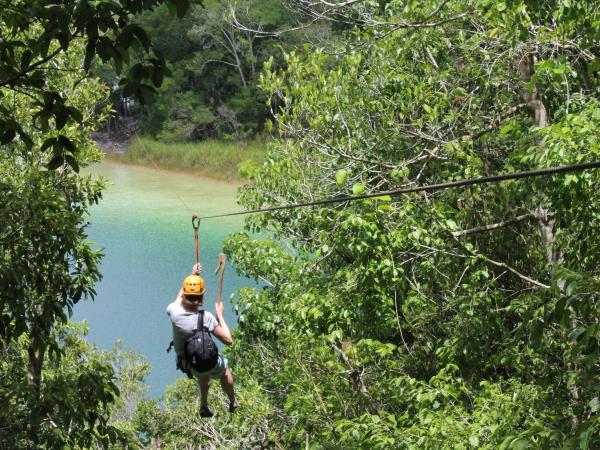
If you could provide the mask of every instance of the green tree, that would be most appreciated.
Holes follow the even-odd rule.
[[[212,400],[218,405],[215,417],[210,420],[202,420],[199,415],[200,406],[196,381],[181,378],[173,385],[168,387],[164,398],[145,400],[139,404],[131,426],[138,432],[142,443],[146,448],[200,448],[212,450],[227,448],[256,448],[268,441],[271,433],[270,419],[273,412],[268,402],[261,393],[260,384],[250,378],[244,378],[244,386],[236,386],[236,395],[242,406],[232,415],[227,410],[227,400],[220,390],[215,390],[216,399]],[[236,373],[242,374],[236,368]]]
[[[85,55],[76,65],[88,73],[92,61],[98,56],[103,62],[113,62],[117,74],[121,73],[124,64],[129,65],[131,49],[137,49],[143,56],[140,62],[133,64],[129,71],[120,81],[124,96],[133,96],[142,100],[149,100],[155,92],[153,85],[160,86],[166,70],[162,56],[153,50],[151,41],[143,28],[131,23],[131,16],[165,3],[180,17],[184,15],[189,7],[189,0],[133,0],[120,2],[106,1],[71,0],[59,3],[49,0],[3,0],[0,4],[0,55],[0,94],[4,97],[12,93],[28,96],[30,108],[36,110],[31,122],[22,122],[9,106],[3,105],[0,109],[0,144],[5,145],[12,142],[18,136],[21,144],[31,148],[34,143],[31,133],[32,123],[44,131],[54,130],[61,131],[68,122],[83,124],[84,112],[76,107],[74,102],[59,90],[51,88],[51,82],[58,58],[65,54],[75,43],[84,42]],[[66,135],[47,138],[43,145],[54,148],[55,156],[51,162],[54,168],[66,162],[76,168],[73,144]]]
[[[1,375],[0,394],[4,407],[1,412],[0,444],[4,448],[18,449],[41,448],[107,448],[111,443],[120,448],[132,448],[137,442],[135,435],[130,431],[115,425],[111,420],[113,413],[113,403],[120,393],[116,383],[122,384],[127,392],[127,383],[120,382],[108,355],[90,346],[83,337],[88,333],[84,325],[68,324],[55,326],[51,334],[61,358],[50,355],[45,364],[44,377],[39,387],[41,396],[35,401],[35,407],[41,410],[42,418],[35,431],[37,435],[32,437],[32,415],[30,399],[30,386],[26,383],[26,378],[31,340],[26,334],[11,342],[2,341],[3,352],[0,358],[0,371]]]
[[[78,383],[61,385],[61,393],[53,391],[60,383],[51,386],[52,368],[62,369],[60,362],[65,350],[60,330],[71,314],[73,306],[83,298],[94,298],[94,284],[100,277],[98,265],[101,254],[88,243],[86,232],[88,208],[100,199],[104,181],[78,175],[79,168],[99,160],[101,153],[94,146],[89,136],[107,117],[107,88],[88,74],[90,64],[97,54],[104,61],[112,61],[119,73],[123,64],[128,64],[130,48],[137,47],[150,58],[133,65],[121,82],[124,93],[144,98],[155,90],[148,83],[160,85],[165,69],[160,57],[151,55],[151,43],[143,29],[130,23],[130,15],[161,3],[157,1],[100,2],[72,1],[57,3],[42,0],[30,2],[3,2],[0,14],[0,130],[0,293],[0,344],[12,355],[26,349],[25,364],[7,365],[18,381],[11,393],[9,384],[3,386],[3,394],[16,409],[13,422],[3,422],[2,431],[9,430],[8,436],[3,438],[9,448],[55,448],[70,444],[82,449],[94,443],[105,446],[119,437],[107,423],[107,408],[119,392],[111,381],[114,372],[98,361],[90,361],[90,367],[75,378]],[[168,1],[181,16],[187,9],[187,0]],[[90,401],[82,405],[80,395]]]
[[[247,228],[272,234],[275,240],[253,240],[243,233],[232,236],[225,247],[241,273],[268,283],[264,289],[240,292],[238,341],[232,355],[263,387],[275,409],[271,425],[281,430],[273,444],[335,448],[590,448],[600,435],[598,424],[598,244],[594,235],[600,215],[599,178],[597,171],[525,181],[340,204],[334,207],[281,211],[248,219]],[[346,8],[329,17],[354,19],[359,24],[341,54],[322,50],[286,54],[287,70],[267,69],[261,80],[266,90],[280,99],[275,125],[282,139],[272,148],[265,165],[250,172],[251,183],[242,188],[241,202],[249,209],[570,163],[600,159],[597,49],[599,13],[590,2],[481,1],[473,2],[344,2]]]
[[[0,235],[0,302],[2,309],[0,332],[3,345],[9,347],[18,342],[26,342],[27,353],[26,376],[20,381],[28,381],[28,390],[20,391],[25,408],[30,413],[27,429],[31,446],[36,446],[42,436],[40,429],[52,403],[42,398],[43,366],[57,359],[62,352],[54,327],[66,322],[74,304],[84,297],[94,296],[93,284],[100,278],[97,265],[101,254],[86,243],[85,216],[88,206],[98,201],[103,182],[92,180],[90,176],[81,177],[64,164],[56,170],[47,169],[48,162],[56,158],[55,150],[43,148],[42,142],[63,141],[72,151],[64,156],[66,162],[75,168],[99,159],[101,154],[92,145],[87,132],[106,117],[107,110],[95,111],[94,106],[105,97],[105,88],[95,80],[82,78],[79,71],[53,71],[47,79],[48,89],[59,90],[72,99],[72,105],[82,112],[83,127],[76,123],[65,124],[61,130],[46,134],[34,125],[35,110],[29,108],[31,99],[26,93],[14,92],[2,98],[2,107],[12,110],[33,143],[31,147],[19,142],[2,147],[0,166],[0,221],[3,225]],[[56,67],[68,69],[79,62],[84,48],[78,43],[73,43],[70,52],[55,57]]]
[[[144,132],[165,141],[179,141],[200,140],[212,137],[233,137],[239,140],[261,132],[269,113],[264,92],[258,86],[259,74],[265,61],[275,55],[277,62],[281,61],[278,45],[288,48],[299,46],[306,36],[303,30],[280,32],[292,28],[300,16],[289,11],[277,0],[261,1],[249,0],[244,2],[221,1],[207,1],[193,7],[189,15],[182,19],[169,18],[165,8],[158,8],[141,16],[137,22],[144,28],[151,30],[150,35],[157,48],[161,50],[173,73],[173,77],[164,84],[155,103],[138,108],[137,115]]]

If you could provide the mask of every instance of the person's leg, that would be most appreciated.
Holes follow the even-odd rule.
[[[210,383],[210,377],[206,376],[202,376],[198,378],[198,383],[200,392],[201,402],[201,406],[207,406],[207,402],[208,394]]]
[[[223,374],[220,379],[221,386],[228,397],[229,403],[230,411],[233,411],[237,405],[236,405],[234,389],[234,382],[232,373],[230,369],[226,368],[225,372]]]
[[[209,410],[207,403],[208,394],[210,382],[210,376],[202,376],[198,378],[198,384],[200,392],[201,404],[200,415],[203,417],[210,417],[214,414]]]

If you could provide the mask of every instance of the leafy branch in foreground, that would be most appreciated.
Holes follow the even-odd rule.
[[[5,384],[0,390],[8,406],[0,434],[2,446],[8,448],[87,448],[108,445],[119,440],[121,436],[108,423],[108,410],[118,393],[112,381],[114,371],[100,360],[91,359],[69,366],[69,348],[65,343],[64,326],[78,301],[95,297],[94,284],[100,279],[99,264],[102,252],[93,248],[87,237],[87,219],[90,206],[98,203],[105,182],[80,175],[55,159],[60,158],[75,168],[84,167],[100,159],[101,153],[91,141],[88,130],[97,127],[108,115],[108,108],[100,106],[107,97],[107,88],[97,80],[85,76],[81,70],[64,70],[75,66],[83,57],[85,50],[82,41],[73,41],[67,51],[55,56],[45,81],[48,90],[62,93],[81,114],[86,127],[72,121],[65,122],[61,130],[44,131],[35,124],[36,111],[31,109],[31,95],[16,90],[0,98],[0,107],[12,110],[34,145],[29,146],[19,139],[0,147],[0,329],[0,344],[9,356],[1,362],[13,385]],[[68,150],[56,146],[66,145]]]
[[[43,132],[54,130],[60,133],[69,121],[86,127],[83,113],[65,93],[52,87],[48,80],[53,72],[59,70],[81,71],[87,74],[94,59],[98,57],[105,62],[111,61],[119,75],[132,60],[131,52],[144,56],[140,62],[133,64],[119,82],[124,96],[131,96],[143,102],[149,101],[155,92],[154,86],[159,87],[168,71],[161,55],[155,51],[145,30],[131,21],[131,16],[165,3],[180,17],[184,15],[189,7],[189,0],[135,0],[119,2],[107,1],[71,0],[59,3],[49,0],[3,0],[0,5],[0,97],[5,98],[13,93],[25,95],[29,101],[26,107],[36,111],[30,123],[25,123],[10,102],[3,102],[0,106],[0,144],[7,145],[18,137],[23,144],[31,148],[34,144],[29,128],[33,126]],[[43,149],[52,148],[55,155],[49,167],[58,168],[65,162],[78,171],[76,145],[65,135],[59,134],[44,141]],[[56,60],[59,56],[66,53],[75,42],[83,42],[86,56],[69,67],[57,68]]]

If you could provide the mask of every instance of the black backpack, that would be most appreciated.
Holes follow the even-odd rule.
[[[184,346],[184,354],[187,368],[192,368],[201,373],[210,370],[216,366],[218,361],[218,350],[213,340],[209,331],[204,325],[204,310],[200,310],[198,316],[197,328],[192,336],[187,339]]]

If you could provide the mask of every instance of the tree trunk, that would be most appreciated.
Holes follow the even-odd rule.
[[[41,410],[39,406],[41,397],[41,383],[43,363],[44,362],[45,348],[42,344],[38,342],[36,338],[33,338],[28,348],[28,365],[27,380],[32,389],[32,396],[30,406],[31,416],[30,414],[29,434],[32,445],[32,448],[37,448],[37,444],[39,439],[39,430],[42,417]]]
[[[223,30],[222,32],[229,45],[226,45],[226,47],[230,53],[234,58],[236,63],[235,65],[238,70],[242,84],[245,88],[247,85],[246,79],[242,67],[242,63],[239,56],[235,40],[235,36],[231,28],[228,30]]]
[[[557,248],[555,236],[555,224],[554,213],[542,205],[539,205],[536,212],[539,218],[540,231],[546,255],[546,261],[553,269],[564,261],[564,255],[561,250]],[[531,114],[535,125],[541,129],[549,125],[549,117],[547,109],[540,97],[539,92],[535,86],[528,92],[524,90],[521,94]],[[522,58],[519,64],[520,76],[522,81],[526,83],[530,82],[535,72],[535,58],[533,54],[528,54]],[[576,402],[579,398],[579,390],[577,385],[573,384],[570,389],[572,399]],[[577,370],[575,364],[567,361],[566,364],[568,373],[573,373]],[[571,425],[576,428],[580,422],[578,416],[574,415],[571,419]],[[557,284],[562,292],[565,282],[564,280],[559,280]],[[571,330],[577,326],[576,320],[572,318],[571,325]]]
[[[549,124],[549,118],[547,110],[542,100],[536,87],[535,86],[529,91],[523,91],[521,94],[532,116],[532,118],[536,126],[543,128]],[[528,54],[523,57],[519,63],[520,77],[523,82],[528,83],[530,82],[535,71],[534,65],[535,63],[535,58],[533,54]]]

